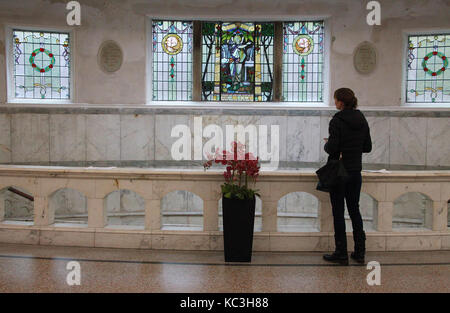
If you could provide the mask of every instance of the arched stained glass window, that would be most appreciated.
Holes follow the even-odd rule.
[[[192,100],[192,59],[193,37],[193,23],[184,21],[153,21],[152,25],[153,33],[153,100],[174,101],[174,100],[183,101]]]
[[[421,35],[408,35],[407,69],[406,86],[406,102],[411,103],[450,103],[450,73],[448,57],[450,56],[450,33],[445,34]]]
[[[223,101],[237,101],[248,102],[272,100],[273,80],[273,55],[274,33],[274,23],[237,22],[233,23],[225,22],[202,22],[202,100]]]
[[[324,26],[323,21],[313,21],[309,22],[289,22],[283,23],[283,37],[284,42],[283,53],[283,77],[282,88],[283,92],[282,101],[293,102],[323,102],[323,69],[324,59],[323,55],[324,47]]]
[[[70,38],[69,33],[33,31],[14,29],[12,41],[13,57],[14,97],[20,99],[70,99]]]

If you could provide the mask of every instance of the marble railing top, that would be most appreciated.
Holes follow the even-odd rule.
[[[105,105],[83,104],[32,104],[10,103],[0,103],[0,113],[6,113],[10,114],[21,113],[48,114],[185,114],[218,115],[255,115],[296,116],[332,116],[337,112],[334,106],[297,106],[294,104],[287,105],[283,104],[257,105],[212,106],[207,103],[201,103],[198,105],[134,105]],[[450,117],[450,107],[419,107],[397,106],[360,106],[359,108],[367,116],[419,117]]]
[[[165,180],[223,181],[222,170],[218,169],[214,169],[206,171],[195,169],[152,168],[81,167],[39,166],[11,165],[0,165],[0,176],[50,177],[63,178],[124,179]],[[434,170],[432,171],[362,171],[365,181],[439,181],[450,182],[450,170]],[[318,181],[314,169],[302,169],[300,170],[290,170],[262,171],[257,181]]]

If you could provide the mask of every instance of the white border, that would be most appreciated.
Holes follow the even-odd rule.
[[[271,18],[263,17],[244,17],[226,18],[220,17],[216,18],[210,17],[192,17],[184,19],[180,17],[154,16],[147,16],[146,21],[146,94],[146,105],[159,108],[194,108],[207,109],[225,108],[248,109],[293,109],[297,108],[308,109],[313,109],[330,107],[329,101],[330,97],[330,83],[329,79],[331,39],[331,32],[328,20],[331,16],[325,16],[293,17],[285,18],[275,17]],[[198,101],[152,101],[153,88],[152,84],[153,72],[153,48],[152,21],[155,19],[162,20],[166,19],[173,20],[186,20],[213,21],[217,20],[224,21],[248,20],[264,22],[269,22],[278,21],[282,22],[295,21],[316,21],[320,20],[324,22],[324,46],[323,83],[323,102],[240,102]]]
[[[450,29],[446,28],[432,28],[428,29],[404,29],[402,32],[402,51],[403,49],[402,58],[402,75],[401,98],[401,106],[409,108],[429,108],[434,109],[439,108],[450,108],[450,102],[436,103],[415,103],[407,102],[406,99],[407,69],[408,47],[408,36],[413,35],[429,35],[446,33],[450,33]]]
[[[5,52],[6,56],[6,65],[7,97],[6,102],[13,104],[17,103],[30,104],[70,104],[75,102],[74,96],[75,94],[75,63],[74,51],[75,33],[72,27],[55,27],[31,25],[23,24],[19,25],[13,24],[5,24],[5,36],[6,48]],[[28,31],[59,32],[65,32],[69,34],[70,68],[70,90],[69,99],[28,99],[16,98],[14,95],[14,88],[13,84],[14,80],[13,73],[13,56],[12,33],[13,29]]]

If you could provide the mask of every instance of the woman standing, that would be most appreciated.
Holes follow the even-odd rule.
[[[344,214],[344,200],[346,202],[353,228],[353,235],[355,246],[351,258],[360,263],[364,263],[365,249],[365,234],[361,214],[359,208],[359,203],[362,180],[361,176],[362,164],[362,153],[371,151],[372,145],[368,123],[361,111],[357,110],[357,99],[351,89],[347,88],[341,88],[335,91],[334,96],[335,105],[339,112],[334,115],[329,125],[329,138],[325,139],[326,143],[324,149],[329,155],[329,160],[338,160],[341,156],[345,168],[349,175],[348,179],[330,190],[330,196],[334,221],[335,239],[335,244],[336,248],[334,253],[324,255],[323,258],[327,261],[339,263],[343,265],[348,265],[347,245]]]

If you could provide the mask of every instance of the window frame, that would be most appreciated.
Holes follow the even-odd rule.
[[[6,24],[5,27],[6,67],[7,79],[7,95],[6,102],[9,104],[71,104],[75,103],[74,94],[75,96],[75,77],[74,73],[75,65],[74,49],[75,33],[72,28],[66,27],[55,27],[19,24]],[[69,34],[70,64],[70,68],[69,70],[70,76],[69,87],[70,85],[69,99],[29,99],[17,98],[15,97],[14,74],[13,47],[12,42],[13,30],[33,31],[52,32],[63,32]]]
[[[434,102],[407,102],[407,73],[408,69],[407,64],[409,41],[408,37],[418,35],[432,35],[446,33],[450,33],[450,28],[431,28],[429,29],[406,29],[402,31],[402,52],[402,75],[401,98],[401,107],[410,108],[428,108],[432,109],[437,108],[450,108],[450,102],[444,102],[438,103]]]
[[[282,109],[309,108],[314,109],[332,107],[329,102],[330,96],[330,84],[329,80],[331,37],[329,26],[329,16],[319,16],[279,18],[267,18],[251,17],[245,18],[241,17],[237,18],[213,18],[197,17],[189,19],[182,17],[176,17],[172,18],[157,16],[147,16],[146,21],[146,93],[146,105],[158,108],[197,108],[204,109],[227,108],[249,109],[253,108]],[[151,48],[153,43],[152,28],[153,20],[188,20],[194,22],[231,22],[249,20],[247,21],[282,23],[296,21],[323,21],[324,25],[324,52],[323,57],[324,61],[323,66],[323,102],[289,102],[279,101],[257,102],[210,101],[201,100],[179,101],[152,101],[153,91],[153,52]],[[201,71],[201,65],[195,64],[195,56],[193,52],[193,75],[196,66],[200,66]],[[282,76],[280,79],[280,91],[282,94]],[[195,43],[196,38],[195,28],[193,42]],[[196,84],[193,76],[193,89]],[[191,93],[195,96],[195,89]]]

